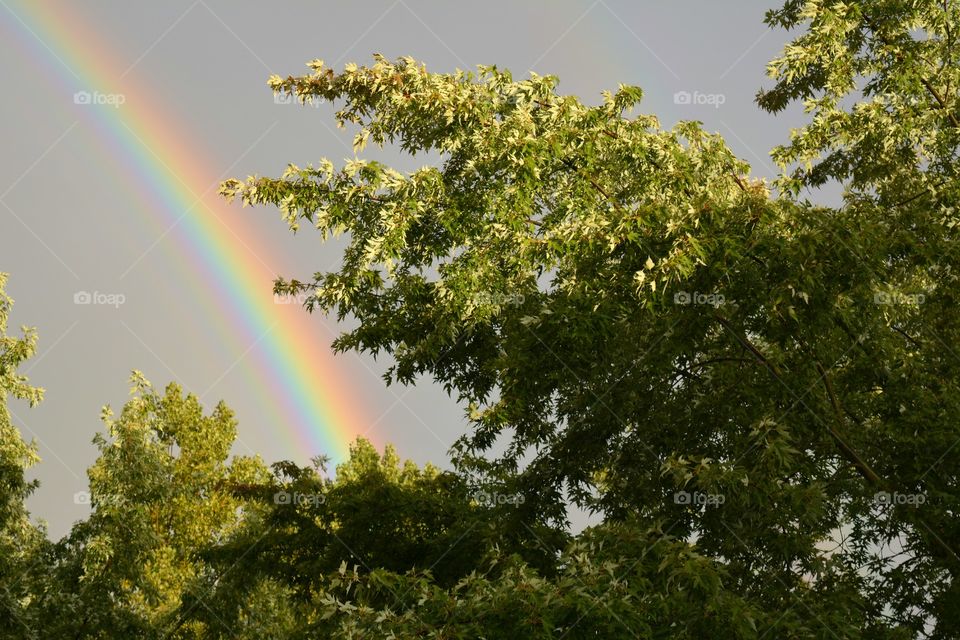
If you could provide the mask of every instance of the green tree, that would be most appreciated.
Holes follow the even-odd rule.
[[[426,575],[412,573],[402,576],[379,571],[364,576],[344,568],[329,580],[333,588],[321,601],[323,611],[339,624],[329,637],[344,639],[380,637],[504,638],[668,638],[681,640],[699,638],[756,638],[775,622],[777,629],[800,637],[811,628],[804,612],[771,612],[750,604],[724,588],[725,572],[689,545],[661,532],[644,532],[633,523],[606,524],[585,532],[558,557],[558,574],[547,578],[514,556],[493,556],[484,568],[465,577],[452,589],[444,589]],[[385,596],[392,596],[390,607],[369,606]]]
[[[522,541],[504,534],[510,523],[481,491],[466,493],[459,477],[401,462],[389,446],[382,456],[362,439],[351,446],[351,457],[339,467],[333,481],[322,476],[323,464],[302,468],[285,462],[274,465],[275,481],[265,485],[235,484],[235,492],[266,507],[228,539],[205,552],[208,586],[184,595],[182,619],[195,622],[208,638],[315,638],[420,637],[577,638],[600,637],[699,638],[703,637],[752,638],[769,629],[810,631],[810,610],[787,612],[765,610],[726,589],[727,572],[686,542],[632,523],[604,525],[584,533],[557,554],[548,527],[526,530],[540,553],[531,553]],[[821,607],[812,593],[809,602],[819,616]]]
[[[452,74],[431,73],[409,58],[335,71],[314,60],[307,76],[270,79],[271,88],[307,100],[341,101],[338,124],[359,126],[354,146],[396,144],[410,153],[435,152],[440,162],[406,175],[377,162],[354,158],[338,169],[329,160],[303,169],[291,164],[281,177],[225,181],[221,193],[249,204],[274,204],[294,231],[302,224],[349,237],[339,271],[276,282],[277,293],[310,293],[306,306],[359,320],[335,341],[335,348],[388,353],[396,360],[387,380],[408,383],[427,373],[466,403],[473,428],[456,446],[461,470],[512,480],[532,512],[562,521],[564,494],[614,521],[628,521],[690,541],[727,576],[725,589],[769,611],[807,610],[810,624],[776,631],[797,637],[955,637],[960,631],[957,614],[960,529],[957,518],[960,421],[956,297],[957,107],[956,6],[928,2],[790,2],[768,16],[769,23],[808,28],[771,67],[778,84],[758,100],[775,111],[794,99],[805,100],[814,120],[774,157],[801,168],[780,180],[781,195],[774,198],[720,140],[689,121],[662,131],[654,117],[630,114],[642,92],[623,85],[594,108],[556,92],[557,78],[535,76],[520,82],[496,67]],[[798,199],[800,188],[841,179],[848,190],[843,207],[827,208]],[[500,436],[509,436],[505,454],[491,461],[486,455]]]
[[[31,575],[34,571],[34,562],[44,542],[44,532],[31,523],[24,502],[36,486],[36,482],[28,482],[23,475],[26,469],[39,461],[35,446],[24,441],[18,428],[13,424],[7,402],[10,397],[27,401],[32,407],[42,399],[43,390],[30,386],[26,377],[18,372],[20,365],[34,354],[37,340],[36,332],[32,329],[23,328],[21,337],[7,336],[7,323],[13,300],[4,293],[8,275],[0,272],[0,638],[29,638],[30,620],[26,607],[32,586]]]
[[[101,454],[89,471],[91,515],[77,524],[49,555],[50,577],[35,605],[44,637],[120,638],[195,638],[195,628],[176,624],[181,600],[194,589],[203,568],[198,553],[226,537],[244,519],[244,504],[227,488],[233,483],[263,481],[269,473],[258,458],[237,457],[227,460],[236,435],[236,422],[230,409],[220,402],[209,416],[204,414],[198,399],[171,383],[162,394],[154,390],[138,372],[133,373],[132,397],[116,420],[107,406],[102,412],[107,434],[98,434],[94,440]]]
[[[359,576],[390,576],[396,580],[410,572],[443,589],[454,587],[461,579],[487,565],[489,557],[513,556],[549,575],[556,572],[557,555],[567,540],[563,533],[540,522],[518,532],[516,520],[509,516],[517,501],[498,504],[487,490],[469,489],[462,478],[427,464],[422,470],[408,460],[402,464],[394,449],[388,445],[382,455],[368,442],[359,438],[351,447],[349,459],[336,467],[335,479],[326,478],[323,459],[310,468],[287,462],[274,464],[274,478],[269,484],[233,486],[238,495],[261,504],[256,517],[250,517],[235,534],[203,555],[209,564],[204,604],[190,597],[184,601],[184,615],[203,621],[207,628],[228,637],[287,637],[289,619],[298,620],[298,633],[333,634],[341,620],[326,621],[324,599],[343,594],[331,584],[343,581],[340,571],[351,565]],[[406,588],[391,591],[385,587],[368,593],[364,603],[368,608],[396,606]],[[526,544],[532,531],[540,543]]]
[[[757,96],[761,107],[774,113],[797,101],[810,113],[810,123],[792,133],[790,141],[772,152],[784,171],[779,186],[792,193],[834,182],[844,186],[844,211],[852,212],[847,227],[828,226],[829,240],[861,264],[861,280],[873,283],[882,312],[880,317],[846,312],[833,322],[856,338],[856,357],[837,370],[832,382],[845,427],[862,439],[861,452],[877,473],[872,484],[926,496],[922,509],[874,512],[851,503],[846,518],[854,534],[848,542],[850,564],[868,566],[873,573],[868,598],[890,605],[894,616],[918,631],[926,621],[937,623],[932,637],[960,636],[960,557],[960,492],[957,413],[960,358],[955,346],[960,336],[956,279],[958,248],[956,230],[960,189],[960,112],[957,34],[960,27],[960,5],[954,1],[789,2],[767,15],[768,25],[805,29],[768,68],[775,85]],[[876,547],[889,544],[893,553],[883,553]]]

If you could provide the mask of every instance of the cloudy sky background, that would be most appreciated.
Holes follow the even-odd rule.
[[[52,536],[61,536],[88,508],[73,497],[88,486],[85,471],[97,455],[91,440],[100,427],[100,406],[110,403],[117,411],[126,399],[130,369],[141,369],[157,387],[174,380],[201,396],[208,407],[223,398],[240,420],[237,453],[258,452],[269,462],[289,458],[303,463],[317,453],[294,436],[307,424],[278,424],[278,405],[267,402],[257,369],[270,340],[237,346],[224,341],[224,327],[235,321],[214,290],[206,291],[176,233],[158,223],[157,204],[146,206],[122,169],[133,162],[110,143],[90,109],[116,109],[108,118],[117,128],[136,121],[139,111],[160,114],[170,127],[157,135],[174,137],[198,163],[170,163],[156,181],[206,186],[194,192],[201,204],[187,211],[166,211],[169,220],[220,213],[223,232],[229,235],[232,215],[251,228],[261,255],[247,255],[264,270],[302,278],[336,264],[337,246],[324,246],[309,228],[293,237],[274,210],[226,207],[215,193],[220,178],[280,174],[287,162],[304,165],[326,156],[338,164],[349,157],[352,132],[336,131],[330,106],[315,108],[275,103],[266,85],[267,76],[305,73],[304,62],[319,57],[338,70],[347,62],[368,63],[375,51],[392,58],[410,54],[437,72],[494,63],[522,79],[529,71],[560,76],[560,91],[597,104],[603,90],[631,83],[645,89],[641,111],[658,115],[664,127],[693,118],[724,137],[760,178],[776,175],[767,153],[804,120],[796,108],[775,118],[760,111],[752,101],[759,87],[769,84],[763,68],[787,41],[787,34],[768,30],[761,20],[769,2],[580,0],[466,3],[432,0],[370,0],[360,3],[291,0],[281,3],[222,0],[44,2],[45,23],[26,1],[0,0],[0,79],[8,90],[0,103],[0,270],[11,273],[8,291],[16,301],[11,326],[34,325],[40,333],[39,354],[25,369],[34,383],[46,388],[46,400],[34,410],[13,402],[17,426],[38,442],[43,462],[31,472],[42,484],[29,503],[34,516],[49,521]],[[444,464],[449,447],[466,426],[461,408],[428,380],[415,388],[386,388],[380,376],[390,362],[346,353],[326,369],[350,405],[348,430],[362,431],[377,444],[393,442],[403,457]],[[338,330],[335,319],[314,314],[306,350],[324,351]],[[68,52],[98,51],[116,72],[85,81],[83,56]],[[73,297],[80,291],[123,295],[123,305],[77,305]],[[75,104],[78,90],[124,96],[120,106]],[[378,154],[402,170],[416,169],[419,162],[390,151]],[[270,299],[269,277],[248,284]],[[695,96],[688,105],[675,97],[679,91]],[[278,315],[300,311],[277,307]]]

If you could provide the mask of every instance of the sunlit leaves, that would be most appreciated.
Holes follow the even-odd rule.
[[[956,254],[949,221],[956,200],[956,128],[951,126],[957,82],[949,33],[956,31],[956,7],[933,2],[881,3],[791,2],[767,17],[771,25],[808,27],[768,69],[778,83],[759,99],[772,112],[800,100],[812,120],[772,154],[786,170],[776,197],[721,141],[690,121],[662,131],[654,117],[633,113],[641,90],[622,86],[593,107],[557,93],[557,78],[533,75],[521,82],[496,67],[437,75],[409,57],[336,71],[315,63],[307,76],[270,79],[274,90],[334,101],[339,125],[358,127],[358,143],[393,144],[410,153],[440,152],[437,164],[407,175],[355,158],[319,177],[295,173],[223,183],[223,195],[281,207],[290,224],[298,214],[327,233],[346,231],[348,242],[339,271],[277,282],[277,291],[314,293],[307,305],[359,321],[334,346],[393,356],[387,379],[410,383],[427,373],[465,403],[472,428],[453,449],[463,471],[511,477],[528,492],[531,510],[562,520],[563,495],[614,520],[635,517],[645,524],[668,524],[731,574],[736,592],[763,581],[770,606],[784,608],[814,592],[835,604],[818,614],[852,628],[894,606],[902,623],[916,626],[915,602],[895,599],[897,575],[865,579],[859,568],[871,560],[877,535],[902,541],[917,560],[911,587],[928,589],[923,606],[943,614],[956,527],[949,524],[951,479],[928,472],[957,460],[949,446],[960,420],[953,393],[934,381],[959,377],[958,363],[935,353],[958,334],[951,290]],[[872,493],[885,486],[940,496],[922,512],[876,510]],[[793,197],[833,179],[847,183],[846,205],[839,208],[814,207]],[[851,528],[844,553],[824,554],[823,547]],[[678,491],[709,501],[703,509],[679,502]],[[486,458],[495,442],[509,443],[501,457]]]

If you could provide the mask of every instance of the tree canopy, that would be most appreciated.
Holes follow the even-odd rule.
[[[133,397],[116,420],[105,410],[99,458],[90,471],[92,514],[59,543],[46,543],[25,515],[23,470],[36,456],[0,411],[0,459],[5,501],[0,508],[0,605],[36,636],[224,638],[596,638],[955,638],[960,636],[960,478],[960,316],[957,312],[960,110],[959,7],[951,1],[791,0],[765,17],[769,26],[801,31],[768,68],[773,85],[757,94],[758,106],[773,113],[799,102],[809,121],[772,152],[783,173],[772,185],[757,179],[720,137],[689,121],[664,130],[655,116],[640,113],[642,89],[622,85],[593,106],[558,91],[558,78],[533,74],[521,81],[496,66],[439,74],[408,57],[334,69],[315,59],[305,75],[268,79],[277,93],[337,104],[336,124],[355,129],[355,157],[222,183],[224,197],[278,208],[290,228],[347,237],[337,270],[279,278],[274,293],[307,295],[306,309],[354,319],[332,346],[393,358],[385,381],[410,385],[427,375],[464,403],[470,427],[452,450],[453,472],[401,463],[396,451],[358,441],[331,479],[322,456],[310,467],[228,456],[236,424],[223,403],[206,416],[197,399],[172,384],[162,395],[136,374]],[[34,334],[0,342],[0,397],[40,398],[15,369],[33,350]],[[361,155],[369,143],[437,159],[407,174]],[[565,521],[568,502],[597,513],[603,523],[572,536]],[[814,190],[830,183],[843,186],[841,204],[817,203]],[[10,302],[1,298],[0,331]]]
[[[664,131],[653,116],[631,114],[643,93],[623,85],[595,107],[556,93],[557,78],[536,76],[517,82],[499,68],[437,75],[409,58],[335,71],[314,60],[309,75],[270,79],[273,89],[306,100],[340,101],[337,124],[357,126],[356,151],[369,142],[440,154],[441,162],[406,175],[372,160],[289,168],[280,177],[225,182],[224,195],[279,207],[293,230],[305,224],[350,238],[338,271],[277,281],[277,292],[310,294],[307,306],[360,320],[334,343],[337,348],[389,353],[396,361],[387,378],[407,383],[426,372],[469,405],[472,428],[455,450],[464,471],[511,476],[528,499],[526,509],[560,518],[564,495],[614,521],[631,518],[688,539],[732,573],[731,586],[779,609],[790,608],[807,593],[835,602],[847,624],[922,629],[930,619],[949,620],[958,597],[957,443],[957,317],[954,308],[956,163],[956,7],[934,2],[791,2],[766,17],[769,25],[806,28],[769,67],[776,84],[757,98],[771,112],[801,100],[812,120],[773,154],[785,171],[774,196],[720,140],[690,121]],[[843,206],[828,208],[797,196],[834,179],[846,188]],[[506,433],[511,445],[496,461],[484,455]]]
[[[23,502],[37,485],[26,480],[25,471],[39,460],[35,446],[22,440],[20,431],[13,422],[8,405],[8,398],[24,399],[32,406],[41,401],[44,390],[30,386],[26,377],[18,372],[18,368],[35,353],[37,337],[35,330],[24,329],[21,337],[7,335],[8,320],[13,301],[4,291],[8,275],[0,272],[0,638],[21,638],[25,629],[29,629],[29,621],[23,607],[24,599],[29,596],[29,581],[23,578],[32,571],[33,560],[42,545],[43,533],[31,523]]]

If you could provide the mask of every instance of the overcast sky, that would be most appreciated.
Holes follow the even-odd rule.
[[[759,111],[752,98],[767,81],[764,68],[788,38],[761,23],[769,2],[573,0],[466,2],[406,0],[370,0],[362,2],[211,0],[45,2],[0,0],[0,77],[6,90],[0,105],[0,270],[11,273],[8,291],[17,300],[11,324],[36,326],[40,335],[39,355],[26,368],[32,381],[46,389],[46,400],[34,410],[13,402],[17,425],[38,442],[43,462],[31,472],[42,484],[29,504],[35,517],[48,520],[52,535],[61,536],[87,509],[74,495],[87,489],[86,469],[94,459],[100,407],[108,403],[118,410],[126,399],[129,371],[138,368],[159,387],[175,379],[210,406],[223,398],[240,419],[238,453],[259,452],[266,460],[293,459],[302,462],[318,453],[295,434],[309,427],[309,414],[296,412],[292,388],[263,366],[283,336],[259,335],[245,343],[227,330],[239,322],[227,300],[228,277],[211,275],[215,255],[182,240],[194,217],[216,215],[225,244],[270,276],[246,284],[270,299],[269,279],[278,272],[302,278],[330,266],[338,253],[308,229],[293,237],[275,211],[231,208],[218,201],[215,185],[222,177],[280,174],[288,161],[303,165],[327,157],[338,163],[349,156],[350,133],[336,132],[330,110],[275,103],[265,83],[269,74],[304,74],[304,63],[317,57],[338,68],[347,62],[368,63],[375,51],[392,58],[410,54],[437,72],[493,63],[523,78],[529,71],[560,76],[560,90],[596,104],[602,91],[624,83],[644,88],[643,112],[657,114],[665,127],[692,118],[721,135],[761,178],[775,175],[767,153],[803,120],[795,109],[775,118]],[[343,430],[363,431],[378,444],[393,442],[403,457],[444,464],[450,444],[466,428],[461,409],[427,379],[415,389],[385,388],[380,377],[388,362],[348,355],[325,357],[327,393],[349,400]],[[338,326],[333,318],[303,315],[303,353],[325,354]],[[142,185],[164,185],[196,196],[197,207],[153,196]],[[277,306],[277,329],[295,325],[289,308]],[[388,153],[385,157],[402,170],[417,168],[411,159]],[[82,292],[99,294],[98,304],[79,304]]]

